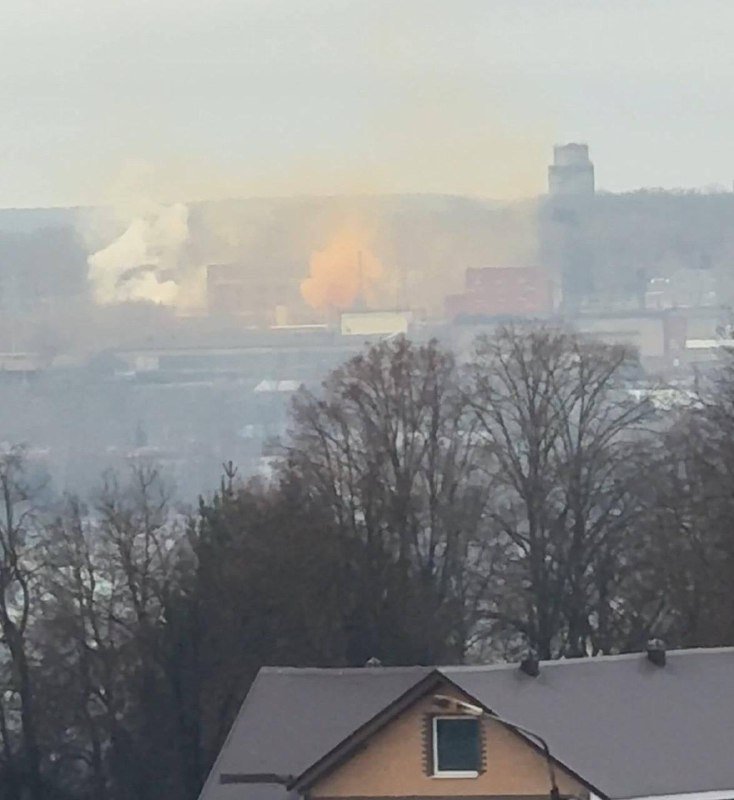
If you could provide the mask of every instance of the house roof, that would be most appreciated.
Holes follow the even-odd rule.
[[[297,777],[355,731],[433,672],[430,667],[404,668],[322,669],[262,668],[254,681],[201,794],[201,800],[227,800],[235,795],[219,792],[231,788],[220,784],[221,775],[273,774]],[[247,800],[284,800],[284,786],[274,786],[277,796],[261,797],[261,786],[238,786],[241,797]]]
[[[554,757],[607,797],[615,799],[734,789],[734,760],[730,743],[734,738],[734,648],[669,652],[665,667],[656,667],[642,654],[542,662],[539,677],[528,677],[514,665],[442,667],[437,671],[492,711],[544,736]],[[410,668],[318,669],[262,669],[254,683],[201,796],[202,800],[228,800],[235,796],[252,800],[286,800],[285,785],[255,784],[234,787],[220,784],[221,775],[297,777],[391,706],[399,710],[400,699],[435,672],[427,667]]]

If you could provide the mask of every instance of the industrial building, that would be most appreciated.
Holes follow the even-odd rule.
[[[595,181],[594,166],[589,157],[589,150],[586,144],[571,143],[564,145],[558,145],[554,147],[554,163],[548,169],[548,187],[550,196],[586,196],[593,195],[595,191]]]
[[[471,316],[547,316],[553,311],[554,302],[552,281],[546,271],[540,268],[497,268],[467,269],[465,273],[465,288],[464,292],[446,297],[445,310],[448,319]]]
[[[245,322],[259,327],[273,325],[283,325],[288,323],[288,312],[302,307],[298,279],[291,277],[293,270],[285,270],[275,271],[261,267],[237,263],[210,264],[207,269],[207,306],[210,314],[242,317]]]
[[[389,336],[401,334],[408,334],[413,320],[413,315],[411,311],[400,311],[376,310],[374,311],[350,312],[342,313],[340,317],[340,331],[342,336]]]

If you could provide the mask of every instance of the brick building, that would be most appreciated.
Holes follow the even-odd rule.
[[[445,303],[446,316],[452,319],[461,316],[500,316],[504,315],[521,316],[534,316],[550,314],[553,309],[553,289],[551,279],[544,269],[537,268],[484,268],[480,269],[467,269],[465,275],[465,291],[460,294],[447,296]]]

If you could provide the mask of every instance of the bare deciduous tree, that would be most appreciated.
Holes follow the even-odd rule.
[[[40,565],[38,551],[38,513],[37,500],[41,488],[29,473],[22,448],[15,448],[0,454],[0,630],[10,669],[8,690],[11,695],[16,695],[19,701],[22,748],[21,769],[14,768],[10,771],[17,786],[25,784],[32,800],[42,800],[44,793],[42,770],[42,757],[35,704],[35,689],[32,672],[32,655],[28,634],[36,587],[36,578]],[[7,754],[10,746],[7,732],[2,730]]]
[[[543,658],[608,651],[613,644],[616,591],[623,549],[639,509],[632,488],[638,476],[634,457],[641,426],[650,411],[648,405],[625,394],[621,378],[630,355],[624,348],[596,343],[556,329],[537,328],[529,330],[506,329],[479,341],[471,370],[470,402],[482,435],[487,473],[496,493],[489,513],[494,535],[507,543],[503,581],[490,614],[506,632],[520,633]]]
[[[645,538],[648,547],[650,563],[656,565],[649,584],[659,599],[661,627],[671,641],[683,646],[708,646],[734,643],[734,592],[731,585],[731,576],[734,569],[734,537],[731,526],[734,509],[734,355],[726,352],[715,373],[702,377],[694,396],[674,417],[659,454],[653,482],[655,491],[650,504],[650,519]]]
[[[164,612],[173,577],[179,532],[171,513],[167,490],[156,468],[135,465],[126,484],[108,475],[91,512],[71,498],[48,531],[45,548],[48,567],[46,609],[54,629],[47,631],[47,638],[60,644],[65,638],[67,665],[74,677],[71,683],[76,696],[75,713],[69,722],[77,731],[72,748],[57,747],[58,759],[77,759],[87,765],[95,797],[122,796],[120,787],[127,784],[135,797],[144,797],[166,784],[164,780],[152,780],[166,765],[145,757],[147,747],[155,740],[154,729],[164,736],[169,732],[160,722],[168,718],[165,667],[162,638],[165,627]]]
[[[339,531],[345,569],[354,571],[353,582],[361,602],[355,607],[364,655],[428,662],[449,658],[462,659],[481,584],[487,581],[488,568],[483,561],[478,532],[488,495],[477,474],[474,429],[476,425],[466,406],[453,356],[433,343],[418,347],[403,338],[377,345],[330,375],[319,397],[305,392],[294,402],[294,424],[288,450],[289,465],[330,513]]]

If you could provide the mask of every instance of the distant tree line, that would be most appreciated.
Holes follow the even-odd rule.
[[[109,476],[89,500],[53,498],[17,448],[0,455],[0,796],[1,800],[194,800],[255,673],[263,665],[362,665],[373,656],[387,665],[517,659],[530,648],[544,659],[639,650],[650,636],[663,637],[671,647],[734,644],[734,362],[726,362],[688,404],[662,414],[650,400],[626,391],[632,353],[556,329],[506,330],[479,340],[467,364],[434,343],[417,346],[404,338],[376,345],[329,375],[318,393],[300,392],[274,480],[243,482],[232,465],[226,465],[220,489],[191,513],[178,513],[156,468],[137,465],[126,477]]]

